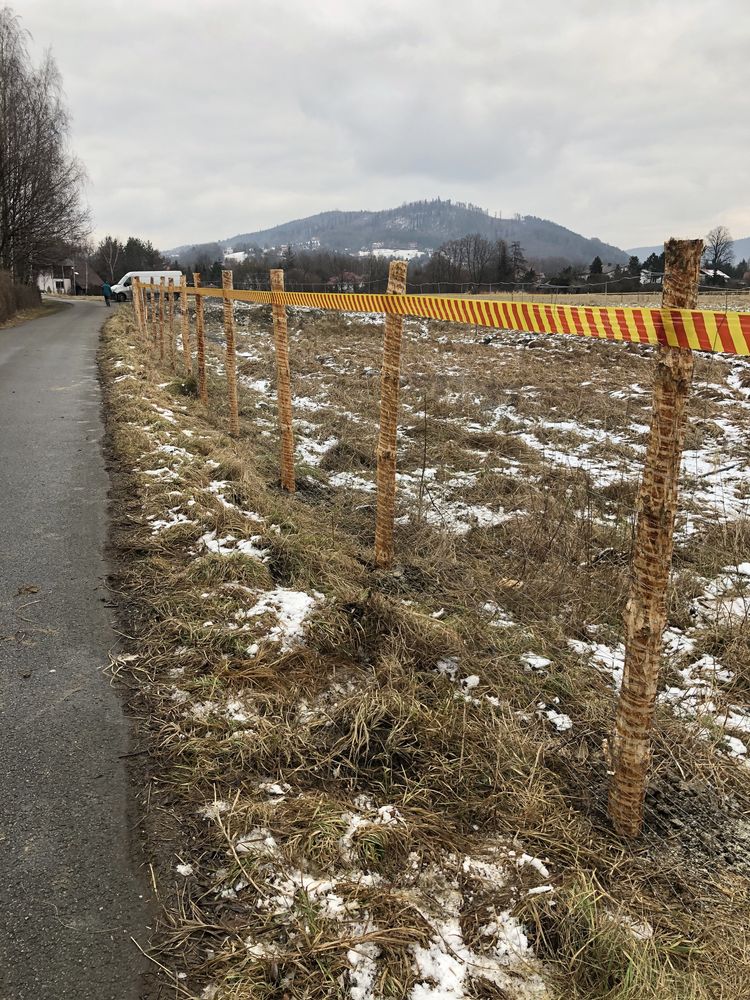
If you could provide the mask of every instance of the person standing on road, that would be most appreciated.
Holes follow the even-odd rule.
[[[102,288],[102,293],[104,297],[105,303],[107,307],[110,307],[110,302],[112,294],[112,290],[110,284],[104,281]]]

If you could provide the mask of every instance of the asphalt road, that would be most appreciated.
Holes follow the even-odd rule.
[[[148,936],[147,887],[131,842],[134,819],[123,754],[129,752],[129,729],[118,694],[102,671],[116,642],[106,588],[107,476],[102,450],[103,428],[96,362],[99,329],[107,314],[102,299],[64,307],[59,313],[0,331],[0,999],[9,1000],[138,1000],[145,963],[130,935],[145,946]]]

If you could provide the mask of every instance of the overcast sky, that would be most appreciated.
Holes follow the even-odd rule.
[[[624,248],[659,243],[667,236],[700,236],[717,223],[727,224],[735,237],[750,236],[750,202],[747,169],[750,146],[750,19],[746,0],[629,0],[620,4],[580,0],[459,0],[98,0],[9,0],[33,37],[32,52],[51,47],[62,73],[73,120],[73,145],[91,176],[87,193],[96,233],[149,238],[161,248],[231,236],[330,209],[384,209],[411,200],[438,196],[477,203],[493,212],[540,215]]]

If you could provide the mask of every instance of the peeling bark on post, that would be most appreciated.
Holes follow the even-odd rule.
[[[240,432],[239,421],[236,364],[235,328],[233,301],[226,293],[233,289],[233,274],[231,270],[222,270],[223,304],[224,326],[226,345],[226,357],[225,361],[229,409],[229,432],[231,436],[238,437]]]
[[[174,323],[175,291],[174,279],[169,277],[168,284],[167,302],[168,314],[169,342],[170,363],[172,370],[176,371],[177,364],[176,359],[176,345]]]
[[[203,299],[201,295],[195,295],[196,321],[197,370],[198,395],[204,405],[208,405],[205,366],[205,328]],[[193,284],[196,289],[201,286],[201,277],[200,273],[193,272]]]
[[[286,307],[281,303],[272,303],[272,311],[276,361],[277,383],[277,406],[281,440],[281,458],[280,463],[282,488],[290,493],[295,491],[294,449],[292,404]],[[272,269],[270,273],[271,291],[284,293],[284,273],[282,269]]]
[[[377,448],[377,498],[375,544],[375,564],[381,568],[388,568],[392,564],[394,552],[393,542],[395,510],[398,411],[403,318],[397,314],[386,314],[381,382],[381,400],[379,436]],[[388,294],[406,294],[407,263],[403,261],[392,261],[389,267]]]
[[[630,592],[625,611],[625,669],[617,710],[613,746],[613,774],[609,794],[609,815],[618,834],[636,838],[642,831],[645,795],[650,759],[650,746],[667,609],[666,600],[671,563],[680,465],[686,425],[686,409],[693,369],[693,351],[659,345],[657,352],[651,428],[638,500],[638,515],[632,560]],[[662,308],[696,308],[702,240],[669,240],[665,245],[665,267]]]
[[[182,275],[180,283],[181,332],[182,345],[185,371],[186,375],[190,376],[192,372],[188,304],[187,285],[186,276]]]
[[[166,280],[163,274],[160,279],[158,306],[158,324],[159,346],[159,357],[162,362],[165,356],[164,333],[164,322],[165,318],[164,303]]]

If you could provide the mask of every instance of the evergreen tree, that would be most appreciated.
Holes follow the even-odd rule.
[[[524,252],[519,241],[512,241],[510,249],[510,261],[513,280],[518,281],[528,268],[528,263],[525,257]]]

